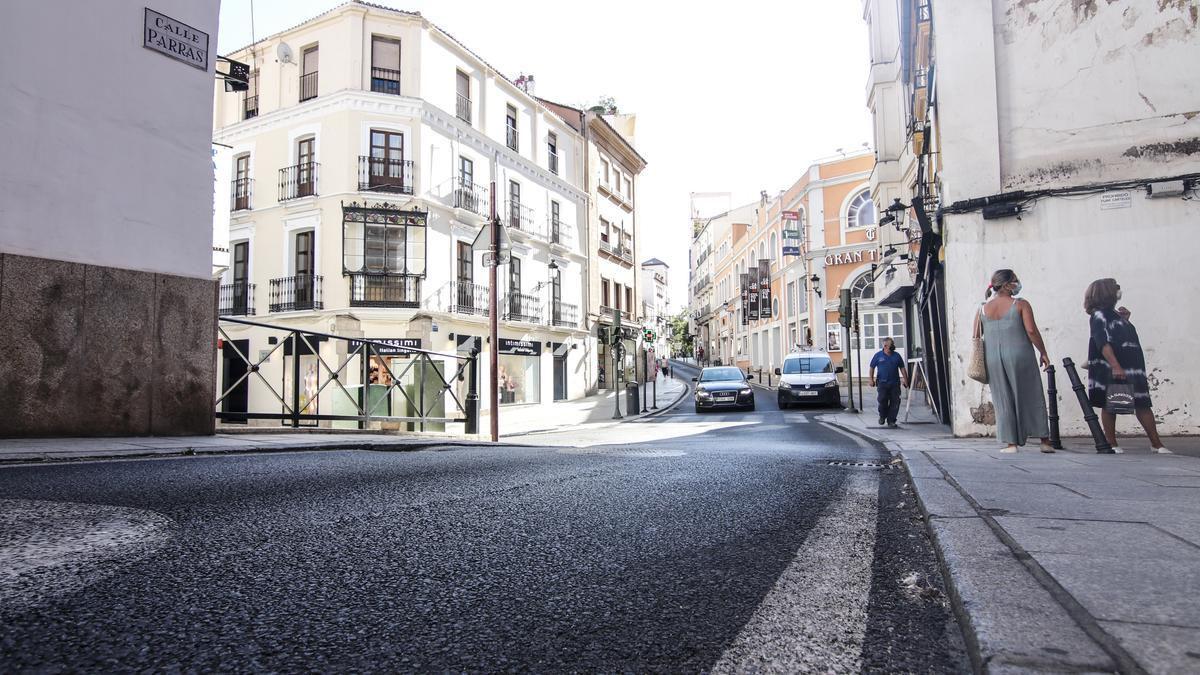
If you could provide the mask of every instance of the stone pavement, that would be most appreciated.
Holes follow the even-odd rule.
[[[435,446],[479,444],[485,442],[488,417],[484,414],[479,425],[486,433],[475,436],[434,433],[375,432],[319,429],[292,430],[257,427],[240,432],[220,433],[212,436],[68,438],[20,438],[0,439],[0,463],[151,457],[155,456],[352,449],[389,450],[415,450]],[[613,403],[612,394],[600,394],[576,400],[525,406],[504,407],[501,411],[501,442],[507,436],[552,430],[592,423],[612,423]],[[658,381],[658,410],[626,416],[624,420],[632,420],[662,412],[688,392],[688,386],[680,380],[660,377]],[[626,401],[622,398],[622,412],[626,413]]]
[[[1064,439],[1067,450],[1045,455],[1029,445],[1016,455],[1002,454],[995,439],[954,438],[945,426],[919,422],[894,431],[876,426],[874,413],[826,415],[825,421],[881,441],[903,460],[940,555],[977,669],[988,672],[1110,671],[1163,673],[1200,672],[1200,457],[1200,437],[1163,439],[1178,455],[1151,455],[1145,439],[1122,440],[1126,455],[1097,455],[1089,439]]]

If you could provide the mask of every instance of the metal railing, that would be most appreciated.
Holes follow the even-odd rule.
[[[579,307],[574,304],[558,302],[551,305],[551,319],[550,323],[554,326],[576,328],[579,324]]]
[[[527,233],[536,234],[534,230],[533,223],[534,218],[532,208],[523,205],[519,202],[510,201],[506,202],[505,214],[507,226]]]
[[[219,286],[218,316],[255,316],[254,296],[255,284],[242,281],[236,281],[230,284],[223,284]]]
[[[246,96],[243,103],[243,120],[247,120],[256,117],[258,114],[258,95]]]
[[[487,217],[489,209],[489,193],[487,187],[466,182],[461,179],[455,179],[455,186],[453,190],[453,202],[454,208],[462,209],[480,216]]]
[[[532,323],[542,323],[542,311],[539,299],[532,295],[510,292],[503,301],[502,306],[503,313],[502,318],[508,321],[518,321]]]
[[[231,211],[248,210],[252,208],[251,203],[254,182],[252,178],[243,178],[239,179],[234,179],[231,184]]]
[[[601,240],[599,246],[601,252],[605,253],[618,258],[626,262],[632,262],[632,251],[625,247]]]
[[[549,223],[550,239],[551,243],[563,246],[569,246],[573,240],[571,230],[561,220],[557,220],[550,216]]]
[[[462,281],[452,281],[450,291],[450,304],[447,311],[463,314],[487,316],[489,305],[489,290],[488,285]]]
[[[315,98],[318,94],[318,72],[313,72],[301,75],[300,80],[300,88],[299,101],[302,102]]]
[[[379,273],[347,273],[350,280],[350,290],[349,305],[355,307],[418,308],[420,304],[421,277],[416,276]]]
[[[461,94],[457,94],[456,105],[456,116],[470,125],[472,122],[472,103],[471,99]]]
[[[515,151],[519,151],[519,141],[518,130],[514,127],[506,127],[506,144],[508,148]]]
[[[295,275],[270,280],[269,295],[269,312],[274,313],[323,309],[322,292],[322,285],[323,277],[319,275]]]
[[[414,191],[413,175],[413,162],[409,160],[403,160],[366,156],[359,156],[359,190],[379,191],[411,195]]]
[[[365,338],[353,338],[222,316],[218,321],[218,344],[226,363],[237,364],[240,374],[223,381],[215,405],[215,418],[226,421],[275,420],[292,427],[313,426],[325,422],[352,422],[364,430],[379,422],[409,423],[411,430],[426,431],[428,424],[443,432],[447,423],[462,423],[466,434],[478,434],[478,352],[447,354]],[[273,347],[259,350],[256,360],[237,338],[248,328],[269,332],[266,344]],[[277,412],[251,408],[251,404],[265,397],[270,407],[278,406]],[[282,356],[279,375],[263,373],[272,371],[270,360],[277,355]],[[467,381],[466,396],[460,396],[460,382]],[[297,355],[309,358],[304,371]]]
[[[396,70],[377,67],[373,66],[371,70],[371,91],[381,93],[396,95],[400,95],[400,71]]]
[[[309,162],[280,169],[279,174],[279,201],[284,201],[317,195],[317,183],[319,168],[319,163]]]
[[[606,314],[612,316],[619,312],[622,318],[626,319],[630,318],[630,313],[625,310],[619,310],[611,306],[602,305],[600,309],[602,314]]]

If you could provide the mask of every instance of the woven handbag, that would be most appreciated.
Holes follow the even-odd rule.
[[[977,316],[974,334],[972,340],[972,349],[967,368],[967,376],[972,379],[984,384],[989,382],[987,369],[985,344],[983,336],[982,323],[982,316],[983,308],[981,307]]]

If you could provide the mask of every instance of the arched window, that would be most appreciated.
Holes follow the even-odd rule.
[[[772,262],[776,261],[778,258],[778,251],[779,251],[777,234],[772,231],[770,239],[770,258]]]
[[[876,218],[875,207],[869,196],[867,191],[863,190],[852,201],[848,209],[847,224],[847,228],[866,227],[876,225]]]
[[[875,299],[875,293],[874,283],[871,277],[871,273],[868,271],[859,276],[854,282],[851,288],[853,298],[863,301],[870,301]]]

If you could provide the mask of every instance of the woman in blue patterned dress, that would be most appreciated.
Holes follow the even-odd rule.
[[[1113,278],[1105,278],[1092,282],[1085,293],[1084,307],[1090,318],[1090,337],[1087,368],[1089,400],[1093,407],[1100,409],[1101,423],[1106,437],[1114,452],[1121,453],[1116,436],[1116,414],[1106,410],[1108,388],[1115,381],[1123,381],[1132,387],[1136,417],[1143,427],[1155,453],[1170,454],[1158,435],[1152,409],[1145,360],[1136,329],[1129,321],[1130,311],[1124,307],[1115,307],[1121,296],[1120,287]]]

